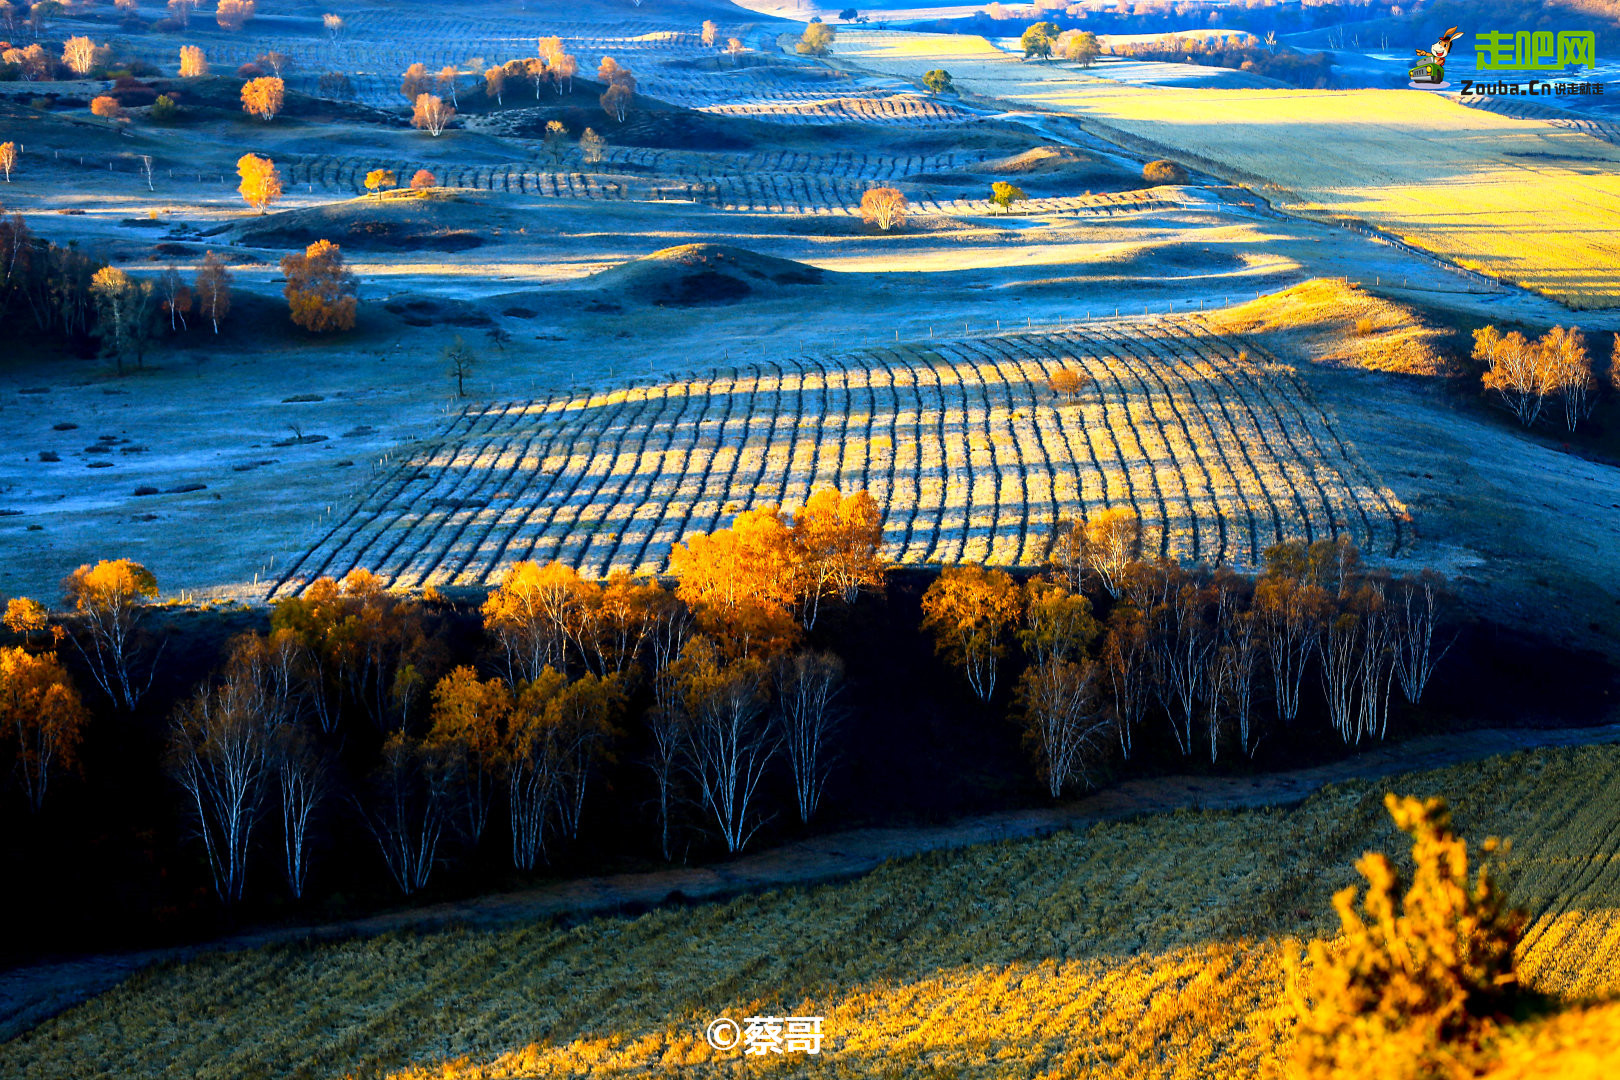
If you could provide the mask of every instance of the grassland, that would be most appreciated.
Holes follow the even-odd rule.
[[[1330,219],[1357,219],[1459,264],[1585,309],[1620,305],[1620,147],[1544,122],[1463,107],[1432,93],[1417,91],[1222,90],[1132,86],[1089,76],[1069,64],[1023,63],[980,38],[939,35],[851,32],[839,36],[835,54],[844,65],[916,79],[928,68],[947,67],[959,87],[975,95],[1077,117],[1089,128],[1143,150],[1181,159],[1231,179],[1274,187],[1270,196],[1292,211]]]
[[[1333,932],[1329,895],[1355,878],[1349,864],[1363,849],[1401,850],[1380,803],[1383,790],[1449,796],[1464,836],[1504,835],[1515,841],[1503,872],[1511,896],[1535,915],[1520,959],[1533,987],[1563,997],[1620,992],[1620,748],[1603,747],[1525,753],[1393,779],[1328,788],[1293,810],[1164,814],[1031,841],[1007,842],[891,863],[856,881],[562,926],[478,928],[216,955],[147,973],[3,1046],[8,1075],[20,1077],[481,1076],[752,1075],[739,1057],[709,1050],[700,1031],[712,1016],[825,1015],[828,1037],[821,1060],[787,1057],[769,1071],[782,1075],[1069,1076],[1091,1073],[1137,1077],[1255,1076],[1285,1048],[1290,1024],[1283,964],[1309,937]]]

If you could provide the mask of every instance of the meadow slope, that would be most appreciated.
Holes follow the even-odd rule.
[[[827,1038],[821,1060],[789,1056],[771,1070],[786,1075],[1062,1076],[1085,1072],[1154,1077],[1253,1075],[1277,1058],[1290,1030],[1284,963],[1308,937],[1333,931],[1329,895],[1356,877],[1349,865],[1364,848],[1403,849],[1380,804],[1383,790],[1449,797],[1464,836],[1505,835],[1515,842],[1503,872],[1511,896],[1534,913],[1520,961],[1533,987],[1564,997],[1620,991],[1620,747],[1591,747],[1521,753],[1423,773],[1327,788],[1297,809],[1174,813],[892,862],[855,881],[561,926],[548,923],[493,930],[464,929],[222,954],[151,971],[5,1045],[9,1074],[27,1078],[124,1076],[652,1076],[683,1065],[691,1076],[752,1074],[739,1056],[709,1050],[700,1030],[715,1015],[825,1015]]]
[[[1264,189],[1279,205],[1310,216],[1361,221],[1468,268],[1549,295],[1577,308],[1620,307],[1620,146],[1540,121],[1467,108],[1431,92],[1403,90],[1210,89],[1134,86],[1089,76],[1069,63],[1024,63],[981,38],[860,31],[841,33],[835,43],[836,60],[843,66],[915,79],[931,68],[946,67],[960,88],[982,98],[1074,116],[1090,129],[1140,152],[1159,153]]]

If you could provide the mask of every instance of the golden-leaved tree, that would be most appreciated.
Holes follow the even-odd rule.
[[[882,589],[885,565],[880,555],[882,539],[882,514],[870,494],[862,489],[844,497],[836,488],[824,487],[814,491],[805,505],[793,514],[790,538],[796,550],[796,567],[801,580],[798,586],[802,623],[807,630],[814,628],[821,599],[834,596],[851,605],[861,592]]]
[[[1021,614],[1021,597],[1018,587],[1006,572],[975,565],[947,566],[925,592],[922,603],[924,628],[934,632],[936,648],[964,671],[973,692],[981,701],[988,702],[995,690],[999,663],[1009,631]]]
[[[284,290],[291,320],[300,327],[316,333],[353,329],[357,315],[357,279],[345,266],[339,246],[325,239],[310,244],[303,254],[289,254],[281,259],[281,268],[287,280]]]
[[[693,610],[699,629],[738,656],[768,655],[790,647],[798,638],[798,626],[792,616],[798,600],[801,559],[787,524],[775,506],[739,512],[731,527],[708,534],[695,534],[672,548],[669,566],[677,580],[676,595]]]
[[[64,593],[78,633],[69,634],[96,683],[118,707],[132,711],[151,686],[155,672],[156,653],[148,649],[140,631],[150,603],[159,593],[156,577],[144,566],[126,558],[79,566],[64,582]]]
[[[179,73],[182,78],[193,78],[205,76],[209,73],[208,63],[203,49],[197,46],[182,46],[179,52],[180,65]]]
[[[272,76],[251,79],[244,84],[241,93],[243,110],[268,122],[274,118],[283,108],[285,96],[285,84],[281,78]]]
[[[503,765],[505,729],[513,707],[512,692],[501,679],[480,680],[474,667],[462,665],[440,679],[434,689],[428,745],[441,749],[457,780],[461,813],[455,816],[459,826],[474,847],[483,835]]]
[[[282,196],[282,184],[279,172],[270,158],[250,153],[241,157],[236,165],[241,180],[239,191],[246,202],[263,214],[271,204]]]
[[[21,647],[0,647],[0,745],[10,744],[14,769],[31,813],[41,810],[51,778],[75,766],[88,716],[69,674],[54,653],[33,654]]]

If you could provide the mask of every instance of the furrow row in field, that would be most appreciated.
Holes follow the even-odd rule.
[[[1024,333],[878,349],[741,369],[583,398],[497,405],[465,412],[441,436],[403,454],[397,466],[379,474],[372,490],[290,567],[278,591],[363,565],[400,586],[489,584],[519,559],[562,560],[590,575],[662,570],[671,544],[691,533],[723,527],[739,510],[768,504],[801,505],[818,486],[869,490],[883,509],[886,553],[898,563],[1039,564],[1055,523],[1125,506],[1142,518],[1147,553],[1250,567],[1280,538],[1316,539],[1347,532],[1373,556],[1399,549],[1401,510],[1290,369],[1251,357],[1190,317],[1087,322],[1059,335]],[[1074,401],[1056,400],[1046,384],[1062,367],[1081,370],[1090,378]]]
[[[813,125],[850,123],[867,124],[931,125],[960,123],[973,119],[972,115],[960,109],[909,97],[850,97],[824,98],[805,101],[764,101],[728,102],[694,106],[701,111],[717,115],[742,116],[776,123]]]

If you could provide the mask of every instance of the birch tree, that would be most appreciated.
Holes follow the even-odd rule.
[[[1104,509],[1087,521],[1084,528],[1082,553],[1086,569],[1113,598],[1119,598],[1122,578],[1127,567],[1141,555],[1141,528],[1139,518],[1131,511],[1120,508]]]
[[[62,772],[75,767],[89,717],[66,669],[53,653],[34,654],[21,647],[0,647],[0,747],[10,742],[13,768],[30,812],[37,814],[42,808],[51,780]]]
[[[546,853],[545,839],[552,808],[556,805],[563,761],[552,703],[567,682],[564,676],[553,668],[545,667],[520,690],[509,721],[506,748],[513,863],[518,870],[530,871]]]
[[[829,746],[838,721],[834,703],[841,689],[843,677],[843,663],[833,654],[800,651],[780,660],[773,668],[777,723],[792,771],[797,806],[801,822],[808,823],[817,810],[834,758]]]
[[[801,580],[799,585],[801,621],[806,630],[814,628],[823,598],[834,597],[853,605],[861,592],[882,589],[885,566],[880,556],[882,537],[881,512],[868,492],[861,490],[844,497],[836,488],[824,487],[816,490],[792,518],[791,541],[796,550],[795,564]]]
[[[285,723],[275,729],[272,751],[282,822],[284,876],[294,900],[303,898],[308,873],[312,828],[318,811],[330,793],[333,779],[333,769],[327,756],[307,728],[303,724]]]
[[[195,284],[199,313],[210,320],[215,334],[219,334],[219,324],[229,313],[231,301],[231,275],[221,259],[210,250],[206,254],[198,269]]]
[[[428,886],[451,810],[447,776],[439,761],[420,741],[398,731],[385,740],[378,765],[371,778],[369,797],[357,804],[364,823],[376,843],[392,879],[406,897]]]
[[[1420,576],[1399,578],[1394,587],[1394,602],[1399,605],[1393,613],[1392,640],[1394,671],[1407,701],[1414,705],[1419,704],[1436,666],[1449,650],[1450,642],[1436,651],[1434,638],[1438,622],[1439,593],[1444,583],[1440,575],[1425,570]]]
[[[159,594],[155,576],[142,565],[126,558],[81,566],[64,581],[65,601],[80,632],[69,635],[95,681],[118,708],[132,712],[151,687],[162,645],[153,650],[145,642],[140,628],[149,611],[149,602]]]
[[[1031,749],[1051,797],[1055,799],[1074,781],[1089,789],[1095,782],[1094,769],[1106,751],[1110,726],[1103,714],[1099,667],[1094,661],[1049,658],[1031,665],[1020,678],[1018,696],[1024,717],[1024,741]]]
[[[1151,685],[1151,667],[1148,661],[1148,636],[1145,618],[1137,607],[1121,602],[1110,611],[1100,659],[1107,674],[1115,723],[1123,757],[1128,760],[1133,749],[1134,733],[1145,713]]]
[[[455,821],[474,849],[484,834],[500,777],[503,755],[503,735],[512,707],[511,692],[500,679],[480,680],[472,666],[459,666],[438,681],[432,693],[431,727],[425,741],[438,755],[453,782],[452,794],[460,805]]]
[[[766,820],[758,805],[759,786],[779,745],[766,719],[765,671],[761,660],[749,657],[727,660],[711,641],[695,638],[680,661],[682,704],[688,719],[686,727],[689,768],[702,804],[710,813],[729,854],[741,851]]]
[[[239,903],[243,896],[252,836],[262,815],[271,769],[271,743],[266,722],[259,709],[255,689],[239,679],[229,677],[217,687],[201,689],[178,709],[171,727],[168,770],[184,791],[193,826],[204,846],[216,896],[227,908]]]
[[[1004,652],[1007,633],[1020,616],[1020,595],[1017,586],[1006,572],[973,565],[945,567],[922,597],[923,627],[934,634],[937,650],[962,669],[976,697],[982,702],[989,702],[996,685],[999,662]]]

